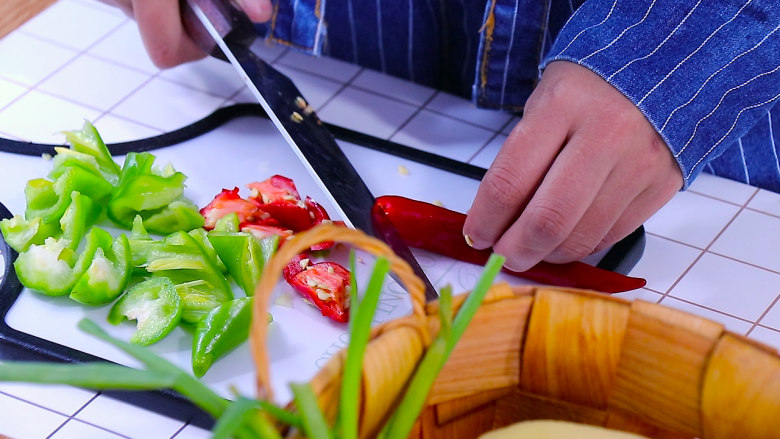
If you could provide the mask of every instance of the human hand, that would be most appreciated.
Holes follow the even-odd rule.
[[[118,7],[128,15],[136,20],[146,49],[151,59],[155,65],[161,68],[167,68],[202,58],[207,55],[190,39],[183,27],[178,0],[99,0],[105,3]],[[253,22],[264,22],[270,19],[272,10],[271,0],[236,0],[237,4]]]
[[[556,61],[548,65],[537,88],[529,98],[521,121],[515,126],[481,183],[466,219],[464,233],[478,249],[490,248],[506,257],[505,267],[517,271],[525,271],[542,260],[554,263],[562,263],[580,259],[615,243],[633,231],[665,204],[681,189],[683,181],[680,169],[662,138],[634,104],[606,81],[586,68],[570,62]]]

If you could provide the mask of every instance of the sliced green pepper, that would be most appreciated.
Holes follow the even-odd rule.
[[[44,223],[40,217],[33,218],[32,220],[25,220],[22,215],[15,215],[14,217],[4,219],[0,221],[0,230],[9,246],[20,253],[26,251],[30,245],[41,245],[47,237],[57,237],[61,232],[59,225],[55,223]]]
[[[176,285],[182,297],[183,307],[186,321],[195,322],[207,311],[221,303],[233,299],[233,294],[229,282],[219,267],[217,260],[191,235],[182,231],[168,235],[164,240],[146,243],[146,260],[141,266],[155,277],[167,277]]]
[[[279,239],[277,235],[259,240],[249,233],[241,232],[224,232],[212,231],[208,233],[208,238],[222,261],[227,265],[228,271],[236,283],[248,296],[252,296],[266,262],[270,259],[277,247]]]
[[[117,187],[112,194],[108,204],[108,217],[119,226],[130,228],[136,215],[141,215],[147,230],[154,233],[165,234],[180,230],[188,230],[202,224],[202,217],[198,214],[196,206],[182,198],[186,176],[169,166],[161,170],[153,169],[155,157],[148,152],[138,153],[130,152],[126,157]],[[149,224],[148,219],[153,220]]]
[[[45,223],[53,223],[59,221],[69,204],[71,193],[75,191],[87,196],[96,202],[92,216],[96,219],[101,210],[101,204],[109,197],[114,187],[103,178],[79,167],[69,167],[62,172],[52,184],[46,182],[46,180],[38,179],[29,181],[25,190],[27,201],[26,218],[41,217]]]
[[[240,232],[240,221],[237,212],[232,212],[223,216],[217,220],[214,226],[213,231],[220,232]]]
[[[168,278],[157,277],[145,280],[133,286],[112,306],[108,316],[108,321],[113,324],[118,324],[125,320],[137,320],[137,329],[130,339],[131,344],[149,345],[157,342],[173,330],[180,321],[182,309],[180,299],[173,283]]]
[[[97,246],[89,266],[73,287],[69,297],[77,302],[94,305],[107,303],[113,301],[123,292],[129,281],[131,272],[131,258],[130,247],[127,237],[123,234],[115,239],[108,233],[98,228],[93,228],[96,234]]]
[[[109,151],[95,127],[88,121],[85,122],[81,130],[77,131],[65,131],[66,142],[70,145],[72,151],[88,155],[94,157],[95,161],[102,176],[113,185],[117,183],[120,173],[120,169],[118,165],[113,159]],[[56,166],[56,156],[55,158],[55,168]]]
[[[222,273],[227,273],[227,268],[219,256],[208,238],[208,232],[202,228],[197,228],[189,231],[188,233],[201,247],[212,260],[216,261],[217,265]]]
[[[215,361],[225,355],[248,339],[249,331],[251,325],[252,309],[252,297],[244,297],[227,302],[213,309],[198,322],[193,338],[192,357],[193,374],[198,377],[202,377]]]
[[[49,237],[40,245],[31,244],[27,250],[19,254],[14,264],[19,281],[26,287],[43,292],[48,295],[57,296],[68,294],[89,265],[98,247],[101,234],[106,232],[94,227],[88,236],[85,248],[80,255],[76,256],[76,251],[87,227],[93,204],[90,198],[74,191],[70,196],[70,201],[60,221],[60,226],[63,232],[61,238]]]

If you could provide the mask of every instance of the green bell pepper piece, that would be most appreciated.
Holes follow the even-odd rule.
[[[107,319],[111,324],[118,324],[126,320],[137,320],[137,329],[130,339],[131,343],[142,345],[150,345],[160,340],[173,330],[180,321],[182,311],[180,299],[175,287],[169,278],[161,277],[155,277],[143,281],[133,286],[112,306]]]
[[[20,253],[25,251],[32,245],[39,245],[43,244],[44,240],[49,237],[55,237],[61,234],[60,226],[55,223],[44,223],[39,216],[28,221],[21,215],[15,215],[14,217],[4,219],[0,221],[0,231],[8,245],[16,251]]]
[[[249,331],[251,325],[252,309],[252,297],[244,297],[227,302],[213,309],[198,322],[193,338],[192,357],[193,374],[197,377],[202,377],[215,361],[225,355],[248,339]]]
[[[185,322],[196,322],[209,310],[220,304],[233,298],[233,292],[227,279],[219,267],[217,259],[213,256],[192,236],[186,232],[180,231],[169,235],[162,240],[154,241],[135,240],[134,247],[143,249],[145,260],[135,259],[135,263],[141,262],[141,266],[154,277],[167,277],[174,283],[181,296]]]
[[[114,239],[109,233],[97,228],[93,228],[96,234],[97,246],[89,266],[73,287],[69,297],[78,302],[85,304],[96,305],[110,302],[117,298],[124,290],[129,282],[131,271],[131,257],[130,247],[127,237],[123,234]]]
[[[120,168],[116,162],[115,162],[97,130],[89,121],[86,120],[81,130],[77,131],[65,131],[66,141],[70,146],[70,149],[75,152],[85,154],[94,157],[96,164],[101,175],[105,177],[107,181],[114,185],[116,184],[119,178]]]
[[[21,283],[28,288],[40,291],[47,295],[58,296],[68,294],[80,277],[88,267],[97,248],[100,236],[100,232],[107,233],[94,227],[88,236],[85,248],[79,256],[75,255],[81,239],[89,226],[93,203],[91,199],[77,192],[72,192],[69,198],[70,202],[60,220],[59,228],[63,231],[59,238],[51,237],[45,238],[43,244],[31,244],[26,251],[20,253],[14,264],[17,275]]]
[[[208,232],[202,228],[197,228],[189,231],[188,234],[200,245],[202,250],[213,260],[216,261],[217,265],[222,273],[227,273],[227,268],[217,253],[208,237]]]
[[[240,232],[240,222],[237,212],[232,212],[225,215],[218,219],[214,226],[213,231],[222,232]]]
[[[178,172],[171,172],[170,167],[162,172],[152,169],[155,158],[152,154],[146,152],[140,153],[131,152],[127,155],[121,171],[119,182],[109,201],[108,208],[108,215],[111,220],[123,227],[130,228],[134,217],[139,214],[143,217],[143,212],[153,211],[164,208],[177,199],[183,194],[185,175]]]
[[[102,204],[109,196],[114,188],[102,177],[78,167],[69,167],[62,172],[53,184],[47,184],[45,180],[37,179],[29,181],[25,189],[25,193],[27,200],[26,219],[41,217],[44,222],[49,223],[57,222],[62,217],[70,202],[71,193],[75,191],[87,196],[96,202],[91,215],[95,220],[100,213]]]
[[[227,267],[228,271],[236,283],[249,296],[253,295],[256,286],[260,278],[263,268],[278,246],[278,235],[260,240],[256,239],[252,234],[243,232],[223,232],[213,231],[208,233],[208,237],[216,252]]]
[[[165,234],[180,230],[187,231],[203,227],[204,223],[204,218],[199,212],[197,206],[189,200],[181,197],[162,209],[156,211],[152,211],[144,217],[144,223],[147,229],[155,233]]]

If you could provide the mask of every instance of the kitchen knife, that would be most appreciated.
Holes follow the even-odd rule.
[[[389,221],[372,221],[371,210],[374,203],[374,197],[336,142],[291,80],[255,55],[250,47],[256,38],[254,26],[245,14],[229,2],[221,0],[186,0],[182,6],[183,21],[187,32],[200,47],[211,55],[230,62],[238,72],[250,90],[260,103],[276,127],[298,156],[315,181],[323,190],[347,225],[357,228],[386,242],[397,255],[405,260],[425,283],[427,300],[438,299],[438,294],[409,249]]]

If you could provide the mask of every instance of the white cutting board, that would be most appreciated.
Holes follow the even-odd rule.
[[[157,158],[156,164],[162,166],[169,162],[188,177],[185,194],[199,206],[204,206],[223,188],[241,187],[242,195],[247,195],[244,185],[279,174],[292,178],[302,196],[310,196],[324,206],[335,219],[339,219],[334,208],[269,121],[258,117],[243,117],[229,122],[204,135],[181,144],[152,151]],[[268,342],[272,381],[279,402],[285,403],[291,397],[286,383],[307,381],[335,353],[347,344],[346,325],[336,323],[322,316],[282,282],[277,289],[270,311],[274,319],[270,326]],[[66,297],[52,298],[25,289],[5,317],[8,325],[16,330],[132,367],[138,363],[121,352],[79,331],[76,325],[84,317],[92,319],[116,337],[127,340],[134,329],[131,322],[115,327],[105,320],[110,306],[90,307],[73,302]],[[401,195],[429,202],[439,201],[449,208],[463,212],[468,208],[477,188],[477,181],[359,146],[341,143],[346,153],[375,196],[390,194]],[[13,213],[23,213],[25,204],[23,190],[27,180],[46,176],[52,164],[40,158],[0,153],[0,201]],[[254,369],[248,346],[244,344],[212,367],[202,380],[223,396],[231,397],[230,387],[254,397]],[[421,265],[437,288],[449,283],[456,293],[472,289],[481,268],[415,249]],[[178,328],[171,334],[150,348],[186,370],[190,371],[191,335]],[[408,314],[411,309],[407,294],[393,281],[388,278],[374,322],[379,323]],[[358,267],[359,284],[364,285],[371,265],[371,258],[365,258],[367,264]],[[335,255],[346,266],[346,251]],[[522,279],[507,277],[514,284],[526,283]],[[120,165],[125,157],[116,157]]]

